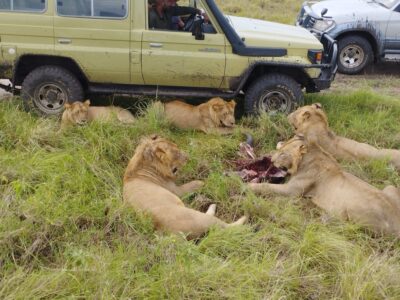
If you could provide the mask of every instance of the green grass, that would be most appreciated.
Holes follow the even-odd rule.
[[[225,13],[231,15],[235,15],[252,18],[263,19],[270,21],[283,23],[290,24],[294,24],[296,17],[300,10],[301,6],[304,1],[300,0],[283,0],[279,1],[263,0],[252,0],[250,1],[234,0],[225,1],[221,0],[216,0],[217,3]]]
[[[333,298],[356,299],[398,299],[400,295],[400,243],[391,237],[375,237],[355,224],[324,218],[323,213],[305,200],[274,197],[264,199],[247,192],[241,181],[222,175],[229,167],[229,160],[235,158],[238,145],[243,138],[238,129],[232,139],[176,130],[158,118],[155,109],[143,115],[134,127],[115,124],[95,124],[82,128],[74,128],[62,134],[57,133],[59,120],[37,118],[23,111],[18,100],[0,103],[0,283],[0,299],[66,298],[199,299],[320,299]],[[217,215],[228,222],[245,213],[252,217],[249,225],[228,230],[214,229],[201,241],[186,241],[183,236],[160,235],[153,230],[150,220],[123,205],[121,193],[123,171],[141,136],[157,133],[173,140],[192,156],[178,180],[203,179],[206,183],[199,195],[189,195],[183,199],[189,207],[204,210],[212,201],[218,205]],[[361,91],[348,95],[313,95],[306,98],[306,103],[319,102],[325,106],[335,132],[380,146],[400,147],[398,116],[400,112],[399,100]],[[272,150],[277,141],[290,137],[292,132],[283,116],[271,118],[264,116],[259,120],[243,119],[239,124],[255,135],[258,153],[265,153]],[[399,176],[382,161],[362,163],[346,163],[344,167],[378,187],[393,184],[400,186]]]
[[[390,237],[375,237],[355,224],[326,218],[322,212],[305,200],[280,197],[261,198],[250,193],[238,179],[223,176],[243,139],[239,130],[230,138],[226,138],[176,130],[160,119],[154,109],[143,115],[133,127],[114,124],[95,124],[58,133],[59,120],[38,118],[24,111],[19,100],[0,101],[0,299],[51,299],[55,298],[104,299],[391,299],[400,299],[400,242]],[[201,241],[188,241],[182,236],[161,235],[154,231],[150,220],[122,204],[122,174],[141,137],[154,133],[170,138],[191,155],[190,161],[179,176],[181,182],[197,179],[203,179],[207,185],[197,194],[188,195],[183,199],[188,206],[204,211],[209,203],[217,203],[217,215],[228,222],[245,213],[250,215],[250,223],[243,227],[226,230],[214,229]],[[306,103],[321,102],[327,110],[332,128],[338,133],[382,147],[400,148],[400,99],[379,95],[369,91],[307,95]],[[243,1],[219,1],[226,12],[271,20],[292,23],[302,1],[249,1],[244,9]],[[258,154],[273,150],[276,142],[289,138],[293,133],[283,116],[270,117],[262,116],[260,120],[242,119],[239,126],[254,134]],[[400,187],[400,177],[382,161],[343,163],[344,168],[380,188],[391,183]]]

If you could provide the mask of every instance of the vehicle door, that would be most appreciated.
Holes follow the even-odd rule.
[[[172,86],[203,87],[220,88],[225,72],[225,37],[221,32],[211,33],[206,33],[204,40],[196,40],[191,32],[154,29],[149,29],[148,24],[146,30],[144,30],[142,38],[142,70],[144,82],[149,85]],[[180,1],[180,5],[188,5],[190,1]],[[146,21],[148,22],[148,10]]]
[[[129,0],[57,0],[56,14],[54,18],[55,50],[56,54],[62,56],[69,57],[76,61],[83,70],[90,82],[113,83],[129,83],[130,79],[129,49],[130,37],[130,25]]]
[[[54,54],[53,17],[53,10],[52,1],[44,0],[0,0],[0,56],[4,65],[0,67],[5,73],[6,77],[10,78],[12,73],[6,74],[9,70],[4,70],[13,64],[17,57],[27,53],[32,54],[36,53],[43,54]]]
[[[392,10],[390,18],[389,23],[387,28],[385,44],[385,56],[389,59],[393,59],[400,60],[400,1]]]

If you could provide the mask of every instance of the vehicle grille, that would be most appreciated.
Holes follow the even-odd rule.
[[[313,28],[315,24],[316,20],[316,19],[312,17],[308,17],[308,22],[307,22],[305,27],[308,28]]]

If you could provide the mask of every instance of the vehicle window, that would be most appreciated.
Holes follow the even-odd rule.
[[[45,10],[46,6],[46,0],[0,0],[0,10],[22,11],[28,11],[41,12]]]
[[[400,12],[400,6],[399,4],[395,10],[396,12]]]
[[[384,6],[390,9],[391,8],[392,8],[397,4],[397,0],[379,0],[378,2]]]
[[[127,0],[57,0],[57,11],[59,15],[64,16],[92,17],[117,18],[125,18],[127,15]]]
[[[193,0],[188,1],[170,0],[164,2],[163,0],[148,0],[149,7],[148,22],[150,30],[165,30],[183,32],[191,31],[195,18],[196,10],[194,7],[201,9]],[[206,15],[206,20],[203,25],[203,29],[205,33],[217,33]]]

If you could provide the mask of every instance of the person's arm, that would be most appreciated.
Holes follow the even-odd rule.
[[[170,7],[167,9],[169,13],[173,16],[179,16],[197,14],[201,14],[201,10],[191,7],[177,6],[173,6],[175,7]]]

